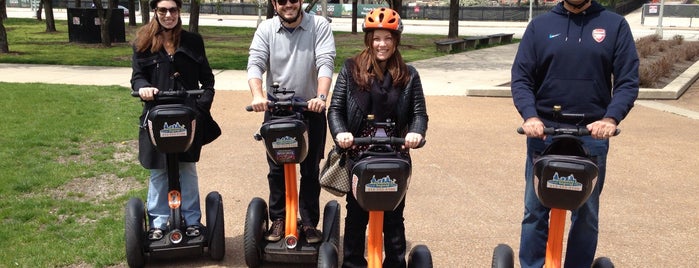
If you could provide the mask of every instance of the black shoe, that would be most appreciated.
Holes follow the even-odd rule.
[[[284,219],[277,219],[273,221],[272,225],[265,235],[265,239],[268,241],[272,242],[276,242],[280,240],[284,236],[285,232],[285,224]]]
[[[314,227],[310,226],[305,226],[304,224],[303,229],[303,230],[306,241],[310,244],[318,243],[322,241],[322,236],[321,232]]]

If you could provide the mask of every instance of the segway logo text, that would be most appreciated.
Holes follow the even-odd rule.
[[[559,177],[559,174],[556,172],[551,180],[547,180],[547,188],[559,189],[563,190],[576,191],[582,191],[582,184],[576,180],[573,174],[569,176],[565,177]]]
[[[396,192],[398,191],[398,187],[397,183],[388,176],[382,178],[377,180],[374,175],[368,184],[365,185],[365,192]]]
[[[276,149],[285,148],[294,148],[298,147],[298,143],[295,137],[294,137],[287,136],[276,139],[273,143],[272,141],[272,148]]]
[[[165,122],[163,127],[164,128],[160,130],[160,137],[162,138],[175,137],[186,137],[187,135],[187,130],[184,125],[182,125],[178,122],[169,126],[167,122]]]

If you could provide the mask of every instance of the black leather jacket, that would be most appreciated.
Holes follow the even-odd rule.
[[[143,52],[134,51],[132,61],[132,75],[131,82],[132,90],[136,91],[143,87],[155,87],[161,90],[177,90],[181,89],[188,90],[205,89],[205,93],[198,97],[188,100],[187,104],[197,112],[197,128],[193,144],[188,151],[179,155],[179,160],[185,162],[198,162],[201,148],[204,144],[212,141],[212,137],[204,137],[211,133],[219,133],[220,129],[211,116],[210,111],[215,93],[214,88],[214,76],[206,55],[202,37],[198,34],[182,31],[179,47],[172,57],[168,56],[164,49],[153,54],[149,49]],[[144,167],[149,169],[160,168],[165,168],[165,158],[164,154],[157,152],[151,143],[145,128],[142,127],[139,133],[139,160]],[[145,102],[140,120],[142,125],[147,112],[155,105],[150,102]],[[175,72],[179,73],[179,78],[172,78]]]
[[[332,99],[328,111],[328,123],[333,139],[340,133],[345,132],[351,132],[356,138],[361,133],[363,124],[369,111],[362,111],[353,95],[359,89],[353,79],[350,66],[352,60],[348,59],[339,73],[335,85],[332,95]],[[412,66],[408,65],[408,70],[410,73],[410,80],[402,90],[394,108],[396,117],[396,128],[395,135],[399,137],[404,137],[408,132],[412,132],[420,134],[425,138],[427,128],[428,118],[424,96],[420,78],[416,69]]]

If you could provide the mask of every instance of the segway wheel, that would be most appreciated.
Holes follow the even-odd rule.
[[[614,268],[614,264],[613,263],[609,258],[605,257],[599,257],[593,261],[592,268]]]
[[[337,247],[333,243],[329,242],[323,242],[319,248],[318,254],[317,267],[320,268],[337,268],[339,264],[338,251]]]
[[[142,267],[145,265],[144,240],[146,231],[145,216],[145,211],[143,203],[139,198],[131,198],[127,203],[125,209],[125,245],[127,262],[130,267]]]
[[[408,268],[432,268],[433,266],[431,253],[426,245],[416,245],[410,252],[408,259]]]
[[[340,206],[336,200],[331,200],[325,205],[323,213],[323,225],[322,227],[323,241],[332,243],[336,248],[339,248],[340,242]]]
[[[261,266],[263,259],[263,245],[264,233],[268,227],[268,213],[267,206],[264,200],[256,197],[250,203],[247,209],[244,230],[244,246],[245,260],[248,267],[257,267]]]
[[[208,233],[208,249],[211,259],[218,261],[222,260],[225,255],[225,243],[224,220],[223,204],[221,195],[217,192],[210,192],[206,198],[206,213]]]
[[[499,244],[494,248],[492,260],[492,268],[514,268],[514,253],[512,249],[509,245],[503,244]]]

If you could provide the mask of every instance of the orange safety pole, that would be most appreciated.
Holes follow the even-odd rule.
[[[293,162],[284,164],[285,182],[286,206],[285,236],[285,237],[291,235],[296,238],[298,238],[297,218],[298,212],[298,197],[296,177],[296,166]]]
[[[383,227],[384,211],[369,211],[369,220],[367,248],[368,260],[368,268],[378,268],[382,267],[383,247]]]
[[[563,239],[566,221],[566,216],[567,210],[552,208],[550,213],[549,230],[546,251],[545,268],[557,268],[562,267],[562,249]]]

